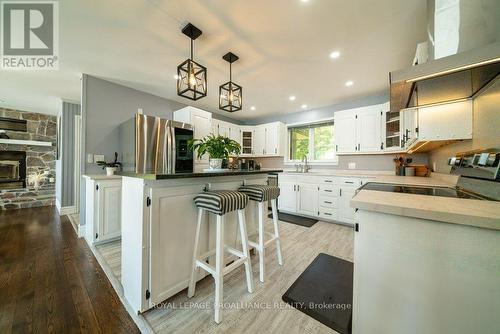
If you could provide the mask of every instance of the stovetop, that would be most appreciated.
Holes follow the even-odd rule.
[[[468,199],[489,200],[489,198],[473,193],[463,189],[458,188],[444,187],[435,187],[413,186],[384,183],[369,182],[362,186],[359,190],[371,190],[380,191],[401,193],[422,195]]]

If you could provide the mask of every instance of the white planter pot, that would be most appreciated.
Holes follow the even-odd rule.
[[[114,175],[114,174],[117,169],[116,167],[106,167],[106,174],[107,176],[111,176]]]
[[[209,161],[210,170],[211,169],[221,169],[222,167],[222,165],[223,159],[214,159],[210,158]]]

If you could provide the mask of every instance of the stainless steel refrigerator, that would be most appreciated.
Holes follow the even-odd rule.
[[[133,172],[141,174],[163,174],[186,173],[193,172],[193,153],[188,148],[188,141],[193,138],[193,131],[192,126],[188,124],[141,114],[136,114],[135,117],[123,123],[119,128],[120,136],[120,145],[122,156],[124,171]]]

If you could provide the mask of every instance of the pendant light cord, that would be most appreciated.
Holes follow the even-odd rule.
[[[191,39],[191,50],[190,59],[193,60],[193,46],[194,42],[193,44],[193,39]]]

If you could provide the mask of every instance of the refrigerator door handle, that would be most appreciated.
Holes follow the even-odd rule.
[[[172,126],[170,129],[171,133],[171,146],[170,144],[171,151],[171,155],[170,164],[171,172],[169,173],[175,173],[176,171],[176,144],[175,127]]]
[[[170,158],[168,155],[168,150],[170,139],[169,126],[168,122],[165,122],[165,125],[163,131],[164,139],[163,144],[160,149],[162,150],[162,152],[163,164],[161,169],[161,173],[168,173],[168,169]]]

